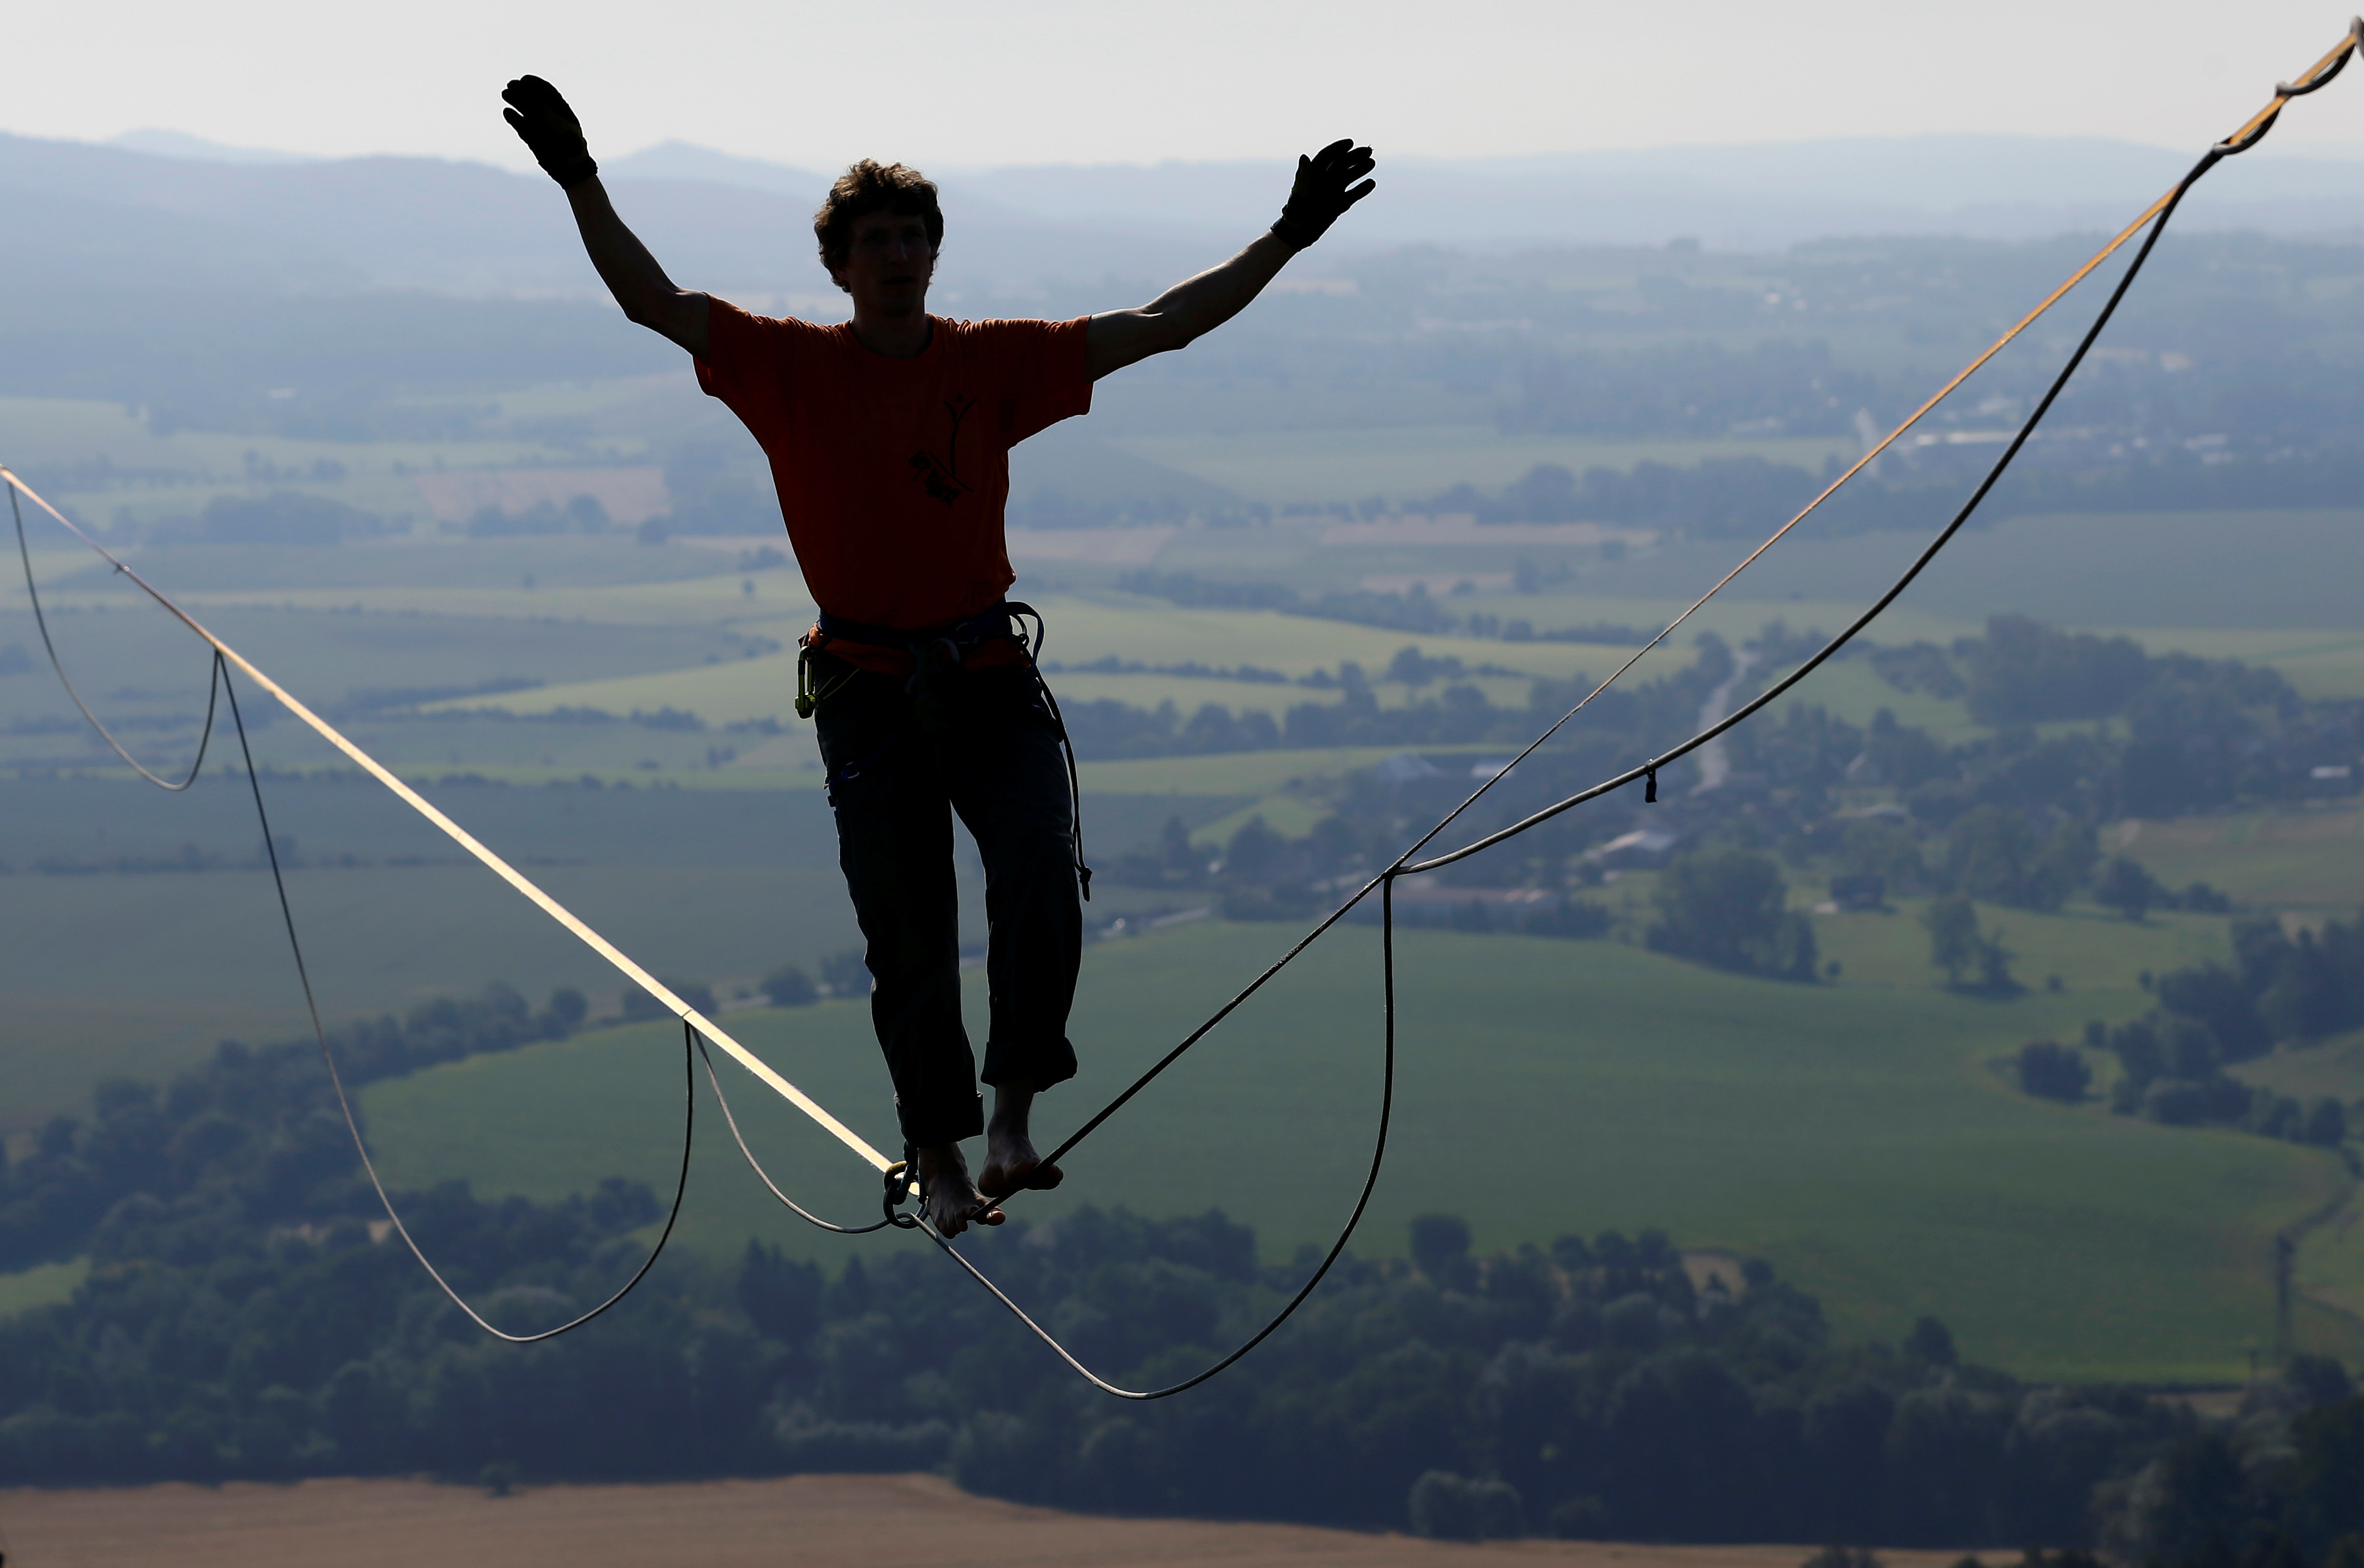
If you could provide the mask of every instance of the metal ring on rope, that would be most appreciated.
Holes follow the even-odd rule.
[[[2364,48],[2364,15],[2351,18],[2347,49],[2325,63],[2319,62],[2307,78],[2297,83],[2277,83],[2276,98],[2285,100],[2312,94],[2326,85],[2343,71],[2357,50]]]

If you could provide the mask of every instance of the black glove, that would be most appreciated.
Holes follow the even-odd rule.
[[[1293,188],[1280,218],[1272,225],[1272,232],[1291,247],[1300,250],[1313,244],[1343,213],[1375,189],[1377,182],[1365,178],[1376,166],[1369,147],[1355,148],[1349,139],[1336,141],[1310,157],[1300,156]]]
[[[580,123],[556,87],[538,76],[527,75],[508,82],[501,95],[510,107],[504,109],[504,117],[531,151],[541,166],[563,190],[597,174],[598,166],[589,154]]]

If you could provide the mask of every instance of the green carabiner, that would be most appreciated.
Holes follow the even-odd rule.
[[[820,703],[853,680],[855,671],[851,670],[817,690],[813,684],[810,671],[810,661],[813,655],[812,648],[800,648],[797,664],[797,688],[795,702],[796,712],[800,718],[810,719]]]

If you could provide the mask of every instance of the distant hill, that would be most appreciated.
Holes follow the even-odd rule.
[[[0,189],[13,203],[41,202],[38,238],[19,232],[0,253],[0,274],[15,286],[74,286],[84,279],[63,255],[107,257],[106,286],[219,286],[214,273],[245,270],[263,288],[346,289],[362,284],[464,295],[599,296],[564,204],[541,178],[474,163],[394,157],[265,164],[0,135]],[[828,291],[815,257],[809,222],[828,178],[689,150],[656,150],[607,167],[619,206],[679,279],[725,294]],[[1211,263],[1246,235],[1187,232],[1129,221],[1090,224],[1017,211],[954,188],[945,199],[955,238],[948,244],[943,281],[953,288],[1023,287],[1041,278],[1164,278]]]
[[[1342,247],[1431,243],[1466,250],[1520,245],[1658,244],[1684,235],[1722,249],[1773,248],[1831,235],[1924,233],[2011,239],[2117,225],[2191,167],[2193,152],[2091,138],[2057,139],[1963,135],[1632,150],[1485,160],[1382,159],[1383,193],[1337,233]],[[1171,231],[1252,232],[1268,219],[1290,176],[1285,161],[939,170],[946,192],[1064,223]],[[2269,155],[2250,159],[2205,186],[2182,220],[2189,227],[2288,233],[2351,232],[2364,228],[2364,161]],[[619,172],[820,195],[827,176],[672,142],[608,164]]]
[[[291,164],[322,161],[311,155],[230,145],[170,129],[146,128],[126,132],[109,139],[107,145],[135,151],[181,159],[241,164]]]
[[[1609,151],[1502,160],[1388,160],[1381,193],[1337,233],[1333,254],[1419,242],[1474,250],[1531,245],[1657,244],[1686,235],[1714,248],[1775,248],[1826,235],[1942,233],[2002,239],[2114,226],[2188,166],[2187,153],[2101,139],[1954,136]],[[244,270],[265,287],[395,287],[469,295],[597,296],[563,207],[538,177],[476,163],[396,156],[318,161],[144,129],[106,146],[0,135],[0,188],[16,205],[40,196],[39,243],[11,239],[0,273],[19,286],[90,273],[44,257],[104,258],[99,280],[117,287],[149,271],[159,287],[184,284],[196,272]],[[1215,260],[1266,224],[1286,194],[1289,170],[1278,161],[939,171],[951,228],[943,272],[947,287],[1020,294],[1047,279],[1165,280]],[[670,141],[604,162],[619,204],[681,278],[723,292],[780,294],[828,288],[810,258],[809,219],[831,174]],[[2202,187],[2182,219],[2187,227],[2306,233],[2364,232],[2364,161],[2269,156],[2240,161]]]

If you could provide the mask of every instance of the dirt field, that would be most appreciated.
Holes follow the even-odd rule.
[[[1361,1568],[1436,1568],[1516,1561],[1605,1568],[1796,1568],[1810,1552],[1799,1546],[1676,1547],[1531,1541],[1466,1546],[1288,1526],[1087,1518],[968,1497],[937,1476],[819,1476],[671,1485],[530,1488],[507,1498],[418,1482],[330,1480],[290,1485],[163,1486],[128,1490],[0,1492],[7,1568],[114,1568],[117,1565],[237,1564],[239,1568],[735,1568],[762,1564],[952,1568],[1222,1564],[1224,1568],[1355,1564]],[[1958,1553],[1887,1553],[1889,1568],[1946,1568]]]

